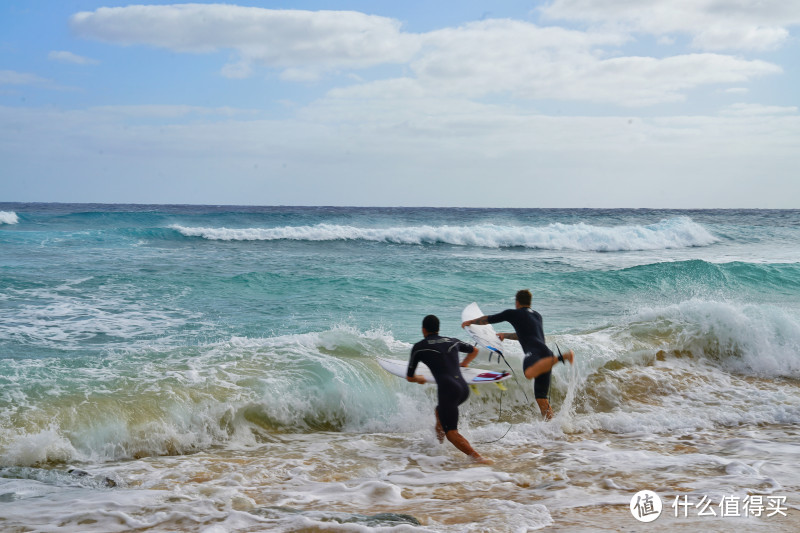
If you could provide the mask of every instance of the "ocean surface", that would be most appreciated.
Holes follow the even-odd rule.
[[[272,531],[639,531],[646,511],[633,496],[644,489],[657,493],[664,507],[655,525],[666,531],[798,531],[800,506],[800,211],[258,207],[30,204],[0,204],[0,531],[200,531],[206,533]],[[506,341],[508,361],[518,379],[478,388],[461,408],[460,431],[494,465],[478,465],[433,434],[435,387],[411,384],[380,369],[376,357],[406,359],[426,313],[440,316],[443,334],[468,339],[460,327],[461,309],[475,300],[487,314],[513,307],[515,291],[530,288],[550,345],[575,350],[576,363],[554,367],[550,398],[557,416],[546,423],[529,401],[533,386],[522,377],[520,345]],[[505,369],[482,352],[473,366]]]

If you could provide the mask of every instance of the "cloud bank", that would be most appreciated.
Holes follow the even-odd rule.
[[[48,54],[48,59],[59,62],[80,65],[95,65],[99,64],[99,61],[93,59],[78,55],[68,51],[53,51]]]
[[[79,36],[122,45],[147,45],[184,53],[208,53],[226,49],[236,51],[240,60],[225,66],[222,72],[235,78],[249,75],[254,64],[284,69],[286,77],[299,76],[314,78],[319,74],[340,69],[361,69],[385,63],[400,63],[408,61],[418,47],[417,37],[400,32],[400,22],[389,18],[350,11],[323,11],[277,10],[229,5],[182,4],[161,6],[135,6],[99,9],[93,12],[76,13],[70,20],[71,27]]]
[[[66,170],[92,190],[116,189],[125,202],[203,202],[281,204],[547,206],[791,207],[800,155],[800,114],[792,103],[755,101],[758,84],[787,76],[774,55],[759,56],[758,51],[786,45],[788,32],[800,18],[798,9],[778,2],[657,0],[644,7],[629,1],[553,0],[528,19],[493,18],[421,32],[410,32],[399,19],[348,11],[281,10],[213,4],[152,5],[105,8],[75,14],[69,21],[76,36],[119,46],[145,46],[170,54],[205,55],[202,65],[227,77],[217,95],[234,86],[265,92],[264,78],[286,90],[262,109],[238,109],[212,97],[181,106],[179,99],[62,108],[0,108],[0,123],[12,125],[0,132],[0,152],[22,200],[30,182],[66,201],[107,201],[102,197],[75,197]],[[47,80],[16,71],[1,71],[0,86],[42,86]],[[293,99],[298,82],[307,96]],[[53,60],[80,60],[60,53]],[[110,67],[105,61],[92,74]]]
[[[555,0],[541,9],[545,16],[554,20],[581,21],[626,32],[636,32],[660,36],[680,34],[689,36],[694,47],[707,51],[734,50],[773,50],[788,42],[790,27],[800,25],[800,4],[783,0],[651,0],[644,2],[625,0]]]
[[[399,86],[416,94],[478,98],[495,95],[509,95],[524,99],[550,99],[610,103],[625,106],[643,106],[685,100],[686,92],[703,85],[744,82],[783,71],[779,66],[763,61],[712,53],[683,54],[664,58],[625,56],[618,49],[631,39],[628,29],[663,33],[694,30],[698,39],[708,39],[705,19],[713,13],[713,4],[690,9],[682,3],[658,2],[655,11],[665,13],[664,20],[645,9],[614,1],[627,30],[607,28],[583,31],[541,26],[528,22],[507,19],[487,20],[420,34],[404,32],[398,20],[350,11],[318,11],[276,10],[228,5],[129,6],[78,13],[71,18],[71,26],[79,36],[122,45],[148,45],[182,53],[209,53],[225,50],[234,50],[238,59],[223,66],[220,72],[229,77],[251,77],[254,65],[280,70],[281,79],[288,81],[315,81],[326,73],[366,69],[380,65],[405,64],[413,76],[354,87],[349,96],[381,97],[380,91],[394,91]],[[584,0],[556,1],[543,11],[550,17],[584,18],[594,22],[610,21],[613,11],[607,4]],[[727,31],[743,31],[735,10],[729,17],[735,23]]]

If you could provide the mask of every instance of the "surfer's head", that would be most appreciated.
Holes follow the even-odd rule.
[[[438,318],[434,315],[427,315],[422,322],[422,328],[429,334],[435,334],[439,332],[440,326],[440,322]]]
[[[529,289],[519,290],[516,294],[516,303],[521,307],[530,307],[532,300],[532,295]]]

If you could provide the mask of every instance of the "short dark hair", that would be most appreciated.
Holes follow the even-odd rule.
[[[427,315],[422,322],[422,327],[429,333],[438,333],[440,328],[440,322],[438,318],[434,315]]]
[[[525,306],[530,306],[532,301],[532,295],[529,289],[524,289],[520,290],[516,293],[516,300],[520,305]]]

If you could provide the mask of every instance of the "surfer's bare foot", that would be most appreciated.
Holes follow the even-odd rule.
[[[564,360],[569,362],[570,364],[574,364],[574,353],[571,349],[569,350],[568,350],[562,354]]]
[[[477,463],[490,465],[495,463],[494,462],[494,461],[488,458],[486,458],[482,456],[476,452],[472,455],[471,456],[472,460]]]
[[[554,415],[552,408],[549,403],[548,399],[544,398],[537,398],[536,401],[540,409],[541,413],[545,420],[551,420]]]
[[[440,444],[443,443],[445,437],[445,433],[442,427],[438,421],[437,419],[437,423],[435,429],[436,437]]]

